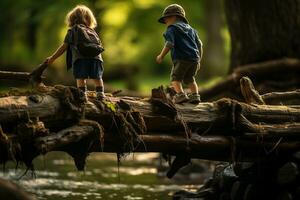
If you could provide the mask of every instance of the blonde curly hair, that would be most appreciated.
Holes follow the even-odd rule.
[[[92,11],[86,6],[84,5],[78,5],[74,8],[67,14],[66,18],[66,22],[68,26],[68,27],[72,27],[77,24],[83,24],[91,28],[95,28],[97,26],[97,22]]]

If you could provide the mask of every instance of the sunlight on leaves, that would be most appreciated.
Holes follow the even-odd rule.
[[[117,2],[119,3],[112,4],[105,12],[103,16],[103,21],[106,25],[115,26],[121,26],[126,23],[130,9],[130,7],[128,3],[122,2]]]

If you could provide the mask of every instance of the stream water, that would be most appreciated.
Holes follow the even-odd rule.
[[[88,158],[85,172],[78,172],[75,168],[72,158],[66,154],[60,153],[50,153],[45,156],[36,158],[34,162],[35,170],[34,178],[31,172],[18,180],[25,170],[23,166],[16,170],[13,163],[8,163],[5,172],[1,172],[0,176],[13,180],[39,199],[52,200],[62,199],[71,200],[80,200],[85,199],[90,200],[103,199],[107,200],[112,199],[123,200],[160,200],[171,199],[171,195],[176,191],[184,189],[193,191],[200,187],[199,183],[205,178],[201,174],[198,178],[197,184],[193,184],[190,179],[185,178],[175,179],[176,181],[160,177],[157,172],[157,163],[159,160],[155,159],[156,154],[137,154],[129,156],[118,165],[115,154],[93,154]]]

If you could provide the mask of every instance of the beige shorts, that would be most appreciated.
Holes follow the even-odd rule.
[[[175,62],[171,72],[171,81],[177,81],[184,82],[186,85],[195,81],[195,77],[197,73],[200,68],[200,63],[195,61],[179,60]]]

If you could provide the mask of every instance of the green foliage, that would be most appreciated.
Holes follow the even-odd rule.
[[[114,113],[115,113],[117,109],[117,105],[115,103],[108,101],[103,101],[103,102],[108,109]]]
[[[136,66],[139,72],[138,77],[146,77],[149,79],[156,76],[163,77],[168,80],[171,67],[171,62],[169,56],[164,61],[161,65],[155,64],[155,57],[160,51],[164,43],[162,35],[166,28],[163,24],[159,24],[157,20],[161,14],[165,6],[174,2],[170,0],[161,1],[153,0],[67,0],[18,0],[17,2],[9,0],[0,0],[0,24],[1,28],[0,37],[0,69],[9,66],[20,66],[20,70],[30,70],[39,63],[40,63],[54,51],[63,40],[67,30],[65,22],[65,17],[68,11],[78,4],[84,4],[88,6],[93,10],[99,25],[97,29],[104,44],[106,50],[103,55],[105,62],[105,68],[108,71],[121,65],[132,66]],[[204,22],[210,19],[205,19],[204,1],[182,0],[176,1],[185,8],[187,16],[192,26],[196,28],[199,32],[200,36],[205,44],[206,36],[206,32]],[[60,73],[66,73],[64,69],[65,64],[64,55],[53,64],[60,70]],[[227,42],[229,39],[225,25],[221,33]],[[227,45],[224,51],[229,52],[228,41]],[[143,80],[143,78],[138,78],[135,80]]]

